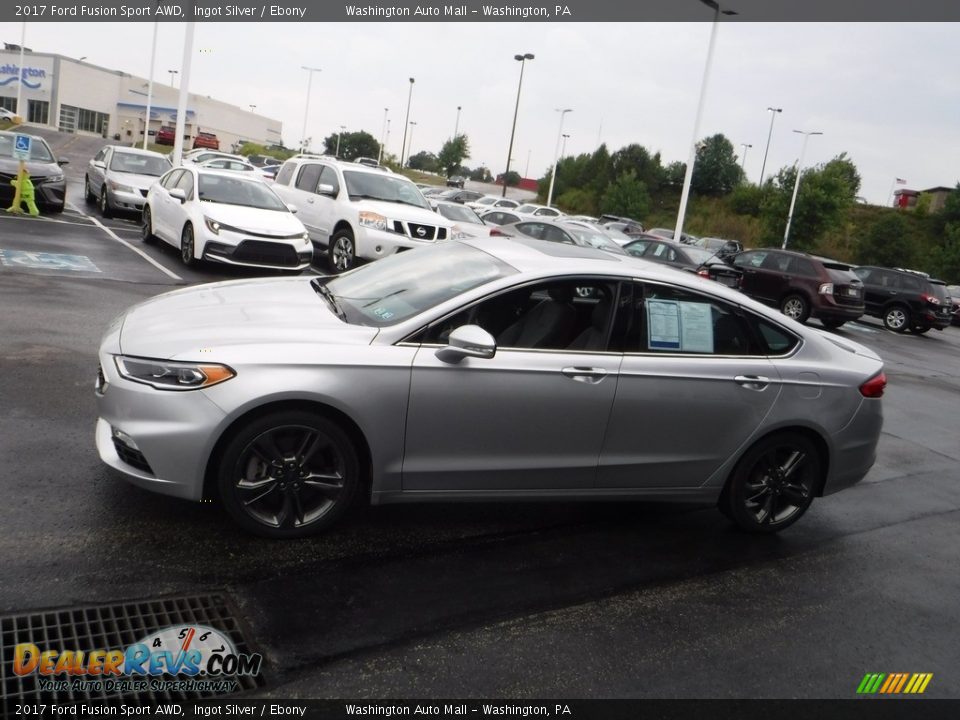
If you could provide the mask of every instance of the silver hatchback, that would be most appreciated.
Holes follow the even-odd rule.
[[[685,273],[592,249],[528,239],[485,238],[432,246],[392,256],[337,277],[249,279],[180,289],[132,307],[109,326],[99,351],[97,446],[102,460],[140,487],[196,501],[213,497],[243,528],[273,537],[303,536],[331,526],[358,497],[377,503],[420,501],[564,499],[649,499],[716,503],[738,526],[753,532],[775,532],[797,521],[814,499],[858,483],[873,464],[882,423],[883,366],[877,355],[856,343],[802,326],[730,289]]]

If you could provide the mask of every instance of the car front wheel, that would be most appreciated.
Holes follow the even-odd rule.
[[[84,189],[85,201],[91,204],[95,202],[95,197],[92,191],[90,184],[89,177],[85,175],[84,184]]]
[[[152,242],[156,237],[153,231],[152,218],[152,214],[149,206],[145,205],[143,210],[142,219],[142,241],[146,243]]]
[[[257,419],[240,429],[228,443],[222,456],[218,477],[220,496],[228,512],[237,523],[249,531],[268,537],[287,538],[307,536],[328,528],[341,517],[353,501],[360,484],[358,455],[348,435],[334,422],[320,415],[304,411],[293,410],[273,413]]]
[[[185,266],[196,264],[194,237],[193,227],[188,223],[182,231],[180,247],[181,255],[181,259]]]
[[[753,533],[775,533],[791,525],[806,512],[822,479],[822,466],[818,450],[806,436],[793,432],[783,432],[762,439],[747,452],[736,466],[721,497],[721,509],[743,530]]]
[[[329,250],[329,264],[334,273],[340,273],[345,272],[353,268],[356,262],[355,247],[354,238],[352,232],[348,229],[341,229],[334,234],[330,241]]]
[[[101,192],[99,202],[99,209],[102,217],[107,218],[111,217],[111,211],[107,188],[105,184],[101,189]]]

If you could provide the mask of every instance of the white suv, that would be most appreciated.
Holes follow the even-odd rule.
[[[286,161],[278,173],[272,187],[283,200],[296,206],[299,218],[307,228],[315,249],[315,256],[325,252],[333,272],[343,272],[355,266],[357,259],[374,260],[408,249],[456,238],[452,230],[453,222],[433,212],[415,185],[407,178],[385,170],[322,156],[298,156]]]

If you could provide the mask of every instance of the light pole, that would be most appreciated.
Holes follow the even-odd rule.
[[[400,166],[402,169],[404,166],[404,160],[407,147],[406,143],[408,123],[409,123],[410,108],[412,97],[412,89],[416,79],[410,76],[409,83],[408,99],[404,127],[404,132],[401,151]]]
[[[769,128],[767,142],[763,160],[759,185],[762,187],[764,178],[765,168],[772,132],[774,121],[777,114],[782,112],[782,108],[767,107],[767,111],[771,113],[770,127]]]
[[[23,65],[24,61],[26,24],[26,21],[22,21],[21,40],[19,54],[18,72],[19,76],[17,86],[16,114],[22,123],[25,116],[22,111],[22,95],[24,68]]]
[[[823,133],[819,131],[806,132],[799,130],[793,130],[794,133],[803,134],[804,138],[800,158],[798,163],[796,179],[791,201],[782,245],[782,249],[786,249],[788,241],[791,224],[798,192],[799,185],[803,167],[803,162],[808,139],[813,135],[822,135]]]
[[[388,123],[388,114],[389,108],[384,108],[384,120],[381,135],[381,139],[378,157],[378,163],[382,162],[383,155],[387,129]]]
[[[153,31],[151,57],[146,106],[145,111],[145,122],[143,144],[143,149],[146,150],[148,145],[149,133],[151,119],[152,105],[153,80],[155,71],[156,51],[159,21],[155,21]]]
[[[455,130],[453,136],[453,138],[455,141],[458,135],[459,119],[462,106],[457,106],[457,112],[455,126]]]
[[[410,140],[409,145],[407,150],[408,154],[407,159],[409,163],[410,151],[412,150],[413,138],[413,130],[417,123],[414,121],[409,121],[410,131]]]
[[[182,78],[179,89],[176,122],[176,133],[172,161],[173,166],[177,167],[181,164],[183,145],[183,138],[186,120],[193,41],[196,22],[186,22],[182,64]]]
[[[335,157],[339,158],[340,147],[342,134],[346,127],[342,125],[339,127],[340,131],[337,137],[337,144],[335,153]]]
[[[179,73],[179,71],[177,70],[169,70],[167,71],[170,75],[170,86],[174,88],[174,85],[175,75]]]
[[[693,170],[697,149],[697,140],[706,91],[708,84],[711,63],[720,14],[729,15],[737,15],[735,11],[721,9],[720,5],[714,0],[698,0],[714,10],[714,14],[703,75],[690,148],[675,230],[674,238],[679,242],[682,237],[682,233]]]
[[[521,63],[521,68],[516,99],[515,109],[508,152],[508,157],[505,172],[503,178],[502,198],[506,196],[507,182],[507,177],[510,171],[510,164],[513,145],[514,141],[516,124],[524,69],[526,60],[532,60],[535,56],[531,53],[517,54],[513,58]]]
[[[741,167],[742,173],[743,171],[745,175],[745,162],[748,148],[752,148],[752,144],[741,143],[741,147],[743,148],[743,155]]]
[[[566,156],[565,155],[565,149],[566,141],[570,136],[570,134],[563,134],[562,137],[563,138],[561,150],[560,155],[560,159],[561,159]]]
[[[529,166],[532,152],[532,148],[528,150],[528,155],[526,165],[525,167],[524,178],[529,177]]]
[[[303,128],[301,144],[301,152],[306,152],[307,135],[306,135],[311,92],[312,78],[314,72],[320,72],[321,69],[308,66],[301,66],[303,69],[308,71],[308,81],[304,115]]]
[[[555,111],[560,113],[560,122],[558,131],[557,142],[555,148],[555,155],[551,177],[547,201],[547,207],[551,207],[556,175],[557,164],[559,157],[560,146],[563,135],[562,131],[565,114],[573,110],[568,108],[566,109],[556,109]]]

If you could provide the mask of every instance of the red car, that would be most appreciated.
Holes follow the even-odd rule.
[[[213,133],[199,132],[193,143],[193,149],[204,148],[216,150],[219,150],[220,146],[217,136]]]
[[[174,126],[163,126],[156,132],[155,140],[156,144],[165,145],[174,145],[175,143],[176,131]]]

